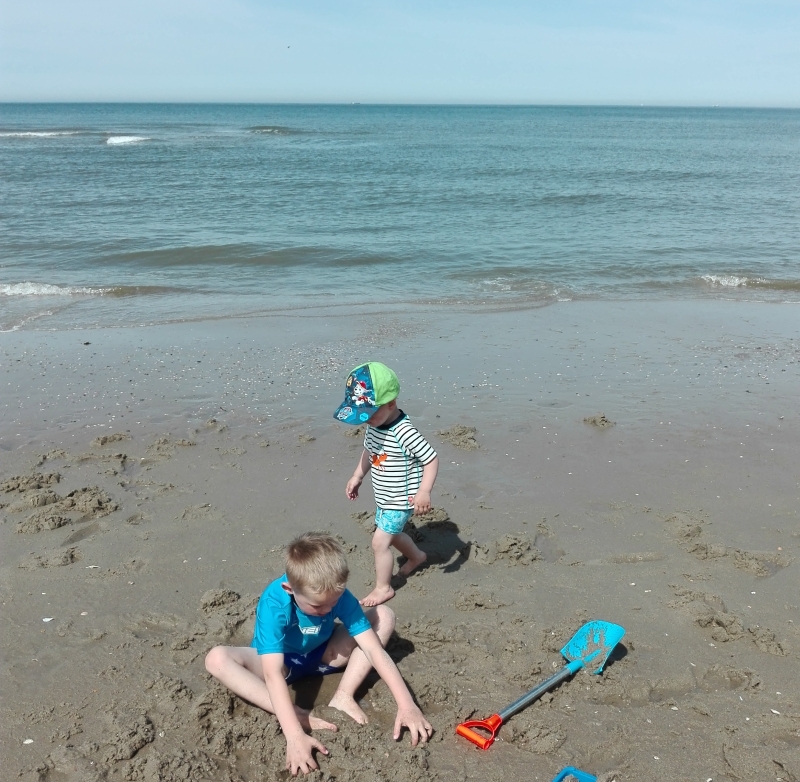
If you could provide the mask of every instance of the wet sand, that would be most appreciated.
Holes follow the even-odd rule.
[[[411,314],[354,312],[131,329],[2,335],[2,458],[2,746],[9,780],[282,780],[285,745],[273,718],[221,691],[203,671],[203,655],[214,643],[249,643],[255,601],[266,583],[281,572],[281,546],[296,533],[316,528],[339,534],[347,547],[354,593],[366,594],[372,580],[370,494],[348,503],[343,488],[360,450],[360,440],[330,418],[349,367],[374,356],[397,368],[402,384],[401,404],[438,450],[442,463],[431,517],[416,520],[414,533],[430,562],[397,589],[398,630],[390,651],[437,732],[425,749],[391,741],[392,699],[380,681],[362,693],[371,724],[362,729],[335,713],[339,734],[319,733],[330,750],[317,780],[551,779],[563,765],[576,765],[609,780],[800,780],[800,618],[798,505],[800,328],[794,308],[737,303],[600,304],[586,302],[528,311],[463,313],[422,306]],[[582,672],[502,727],[497,745],[484,754],[452,734],[456,722],[500,710],[557,668],[560,648],[583,622],[596,617],[619,623],[628,633],[601,677]],[[297,687],[301,703],[323,705],[336,685],[333,676]]]

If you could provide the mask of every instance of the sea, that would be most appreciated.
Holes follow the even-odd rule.
[[[475,311],[550,306],[581,300],[723,299],[791,305],[800,304],[800,110],[620,107],[150,104],[0,104],[0,327],[1,331],[112,328],[331,309],[341,313],[364,304],[401,310],[421,305]]]

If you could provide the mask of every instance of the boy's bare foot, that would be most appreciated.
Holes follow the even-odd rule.
[[[390,586],[384,587],[386,588],[377,587],[370,592],[366,597],[359,601],[362,606],[371,607],[379,605],[386,602],[394,597],[395,593],[394,589]]]
[[[338,727],[334,724],[317,717],[308,710],[297,707],[294,708],[299,721],[304,730],[325,730],[338,731]]]
[[[427,556],[424,552],[420,551],[418,556],[408,559],[398,571],[398,575],[405,577],[407,576],[427,560]]]
[[[360,724],[366,724],[368,720],[365,713],[358,705],[353,697],[337,691],[329,703],[329,706],[347,714],[356,722]]]

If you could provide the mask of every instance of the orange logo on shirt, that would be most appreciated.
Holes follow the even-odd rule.
[[[371,462],[372,466],[381,469],[381,465],[387,458],[387,453],[380,453],[382,454],[371,455]]]

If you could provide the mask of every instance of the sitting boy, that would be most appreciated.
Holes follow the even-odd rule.
[[[257,605],[254,637],[251,647],[215,646],[205,658],[206,669],[235,694],[277,716],[287,743],[287,766],[292,776],[319,768],[312,754],[315,749],[328,754],[323,744],[304,731],[314,729],[338,730],[335,726],[294,705],[287,685],[307,675],[324,675],[345,670],[340,683],[329,705],[346,713],[358,723],[367,723],[367,717],[354,698],[355,692],[373,666],[387,684],[398,706],[393,735],[397,741],[404,725],[408,728],[413,746],[430,738],[433,729],[415,703],[395,664],[384,648],[394,628],[396,618],[390,608],[380,605],[365,612],[346,586],[349,570],[341,547],[331,535],[311,532],[299,536],[287,546],[285,574],[267,586]]]

